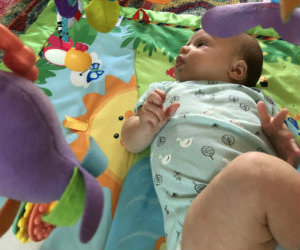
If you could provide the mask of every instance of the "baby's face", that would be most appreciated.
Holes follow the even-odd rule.
[[[236,39],[228,38],[219,38],[211,36],[203,30],[198,30],[200,31],[195,32],[186,45],[181,48],[179,52],[181,54],[176,58],[175,72],[175,76],[178,81],[199,80],[218,80],[228,82],[228,70],[230,69],[233,57],[234,52],[234,48],[237,44]]]

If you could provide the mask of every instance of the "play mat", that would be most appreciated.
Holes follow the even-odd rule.
[[[133,114],[133,109],[139,97],[153,81],[174,80],[174,63],[180,48],[188,39],[194,31],[201,28],[201,16],[185,15],[176,15],[172,13],[121,7],[120,17],[115,27],[108,33],[97,32],[88,23],[83,12],[81,17],[68,30],[69,42],[60,43],[61,34],[57,29],[57,20],[55,3],[51,0],[38,18],[19,39],[32,48],[38,57],[37,64],[39,75],[35,83],[43,92],[51,102],[58,116],[60,127],[66,140],[82,167],[95,176],[103,188],[104,204],[101,221],[93,237],[86,243],[81,242],[79,236],[81,220],[75,220],[48,218],[56,226],[48,226],[48,234],[41,241],[26,231],[34,208],[39,209],[40,217],[56,204],[41,205],[24,201],[18,209],[18,217],[11,228],[0,240],[0,249],[80,249],[135,250],[165,249],[165,239],[163,225],[162,212],[154,190],[154,184],[160,180],[152,180],[149,162],[149,150],[139,154],[131,154],[125,150],[120,139],[121,128],[124,121]],[[289,110],[287,124],[299,142],[300,99],[299,94],[300,64],[300,47],[281,38],[275,30],[256,27],[247,32],[256,37],[263,51],[264,61],[262,76],[256,86],[275,101],[279,109],[285,108]],[[73,60],[69,53],[71,48],[80,52],[79,63]],[[72,205],[62,211],[66,216],[77,204]],[[0,197],[1,206],[6,201],[6,197]],[[23,218],[23,225],[17,224]],[[64,60],[69,56],[70,60]]]

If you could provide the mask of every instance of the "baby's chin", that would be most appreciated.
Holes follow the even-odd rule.
[[[183,82],[193,80],[191,79],[190,79],[186,76],[181,75],[183,74],[178,73],[177,74],[175,69],[174,75],[176,80],[176,81]]]
[[[206,80],[200,75],[196,75],[192,73],[193,74],[188,73],[188,72],[183,70],[182,68],[176,69],[176,67],[175,66],[174,76],[176,80],[177,81],[181,82],[190,81]]]
[[[184,76],[177,75],[175,72],[175,76],[174,74],[176,81],[182,82],[195,80],[196,79],[192,79],[188,77]]]

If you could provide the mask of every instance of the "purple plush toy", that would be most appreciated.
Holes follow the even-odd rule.
[[[63,136],[57,115],[52,105],[46,95],[30,81],[24,78],[8,72],[0,71],[0,113],[1,117],[0,134],[0,195],[16,200],[25,201],[36,203],[46,203],[60,199],[71,179],[75,167],[77,167],[83,179],[85,190],[85,202],[80,231],[80,241],[85,242],[90,240],[96,231],[102,215],[103,207],[103,191],[97,180],[84,169],[80,165]]]
[[[237,35],[244,32],[253,27],[260,25],[264,28],[274,28],[281,37],[287,41],[300,46],[300,9],[296,8],[291,15],[289,21],[285,23],[281,21],[280,7],[279,3],[271,2],[260,2],[258,3],[247,3],[228,5],[221,6],[210,9],[204,15],[202,19],[202,26],[205,31],[211,35],[219,37],[229,37]]]
[[[55,0],[55,3],[58,11],[61,16],[66,18],[70,18],[74,17],[76,13],[78,10],[78,0]],[[70,4],[71,3],[73,4]]]

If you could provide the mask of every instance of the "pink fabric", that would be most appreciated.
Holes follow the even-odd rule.
[[[22,0],[3,0],[5,1],[0,1],[0,15],[4,15],[8,9],[15,5],[17,3],[21,1]]]

